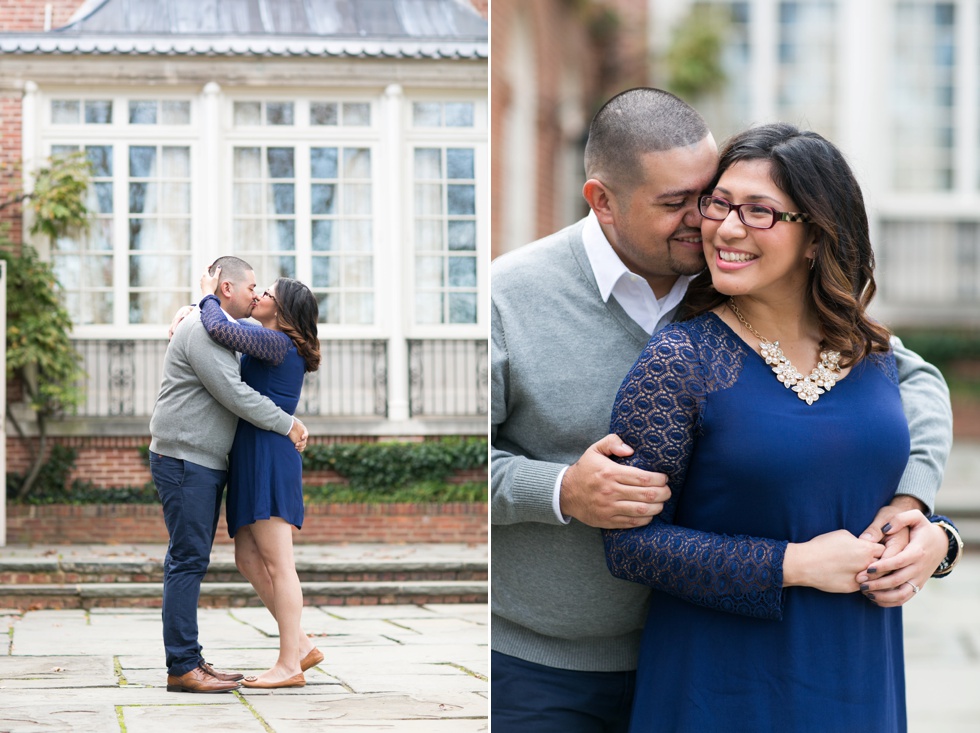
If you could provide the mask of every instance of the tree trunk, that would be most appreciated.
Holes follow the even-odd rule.
[[[17,498],[21,500],[28,495],[36,480],[44,463],[46,455],[46,446],[48,437],[46,433],[46,421],[41,415],[37,415],[37,419],[39,438],[39,445],[29,472],[25,478],[23,483],[17,493]]]

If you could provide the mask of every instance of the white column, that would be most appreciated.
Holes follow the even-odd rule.
[[[198,203],[194,218],[199,222],[200,248],[192,251],[203,253],[206,262],[194,262],[194,273],[219,257],[231,252],[231,242],[222,240],[223,216],[228,216],[221,193],[231,188],[228,184],[222,185],[225,179],[221,167],[222,156],[221,137],[221,86],[214,81],[204,85],[201,105],[202,145],[199,157],[199,169],[194,176],[194,182],[199,188],[194,198]],[[196,279],[192,282],[195,301],[197,297]]]
[[[980,25],[980,9],[975,2],[961,2],[955,8],[955,53],[956,61],[954,83],[955,116],[954,125],[954,188],[956,195],[970,201],[977,189],[978,163],[978,131],[980,123],[980,115],[976,91],[980,85],[977,71],[980,58],[977,29]]]
[[[772,122],[777,120],[776,86],[775,80],[778,74],[778,19],[776,3],[772,0],[757,0],[752,6],[749,26],[750,40],[750,61],[749,70],[751,79],[773,80],[766,83],[753,85],[752,114],[754,122]]]
[[[409,223],[403,220],[404,212],[403,202],[411,199],[411,189],[405,177],[404,161],[407,154],[403,147],[402,124],[403,88],[397,84],[391,84],[385,90],[381,107],[385,169],[379,173],[378,185],[384,205],[382,224],[384,233],[375,255],[380,275],[379,282],[387,285],[382,292],[378,292],[379,300],[383,298],[389,335],[387,375],[388,417],[391,422],[403,422],[409,420],[409,389],[407,327],[406,319],[413,310],[405,303],[411,292],[411,276],[404,271],[411,270],[410,259],[406,257]]]

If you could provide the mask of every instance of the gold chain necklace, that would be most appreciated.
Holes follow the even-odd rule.
[[[735,304],[733,297],[729,297],[728,305],[742,325],[760,340],[760,352],[767,365],[770,365],[778,380],[787,388],[791,388],[800,399],[811,405],[818,400],[820,395],[833,388],[838,380],[841,370],[839,365],[840,353],[836,351],[820,351],[820,363],[805,378],[785,356],[777,341],[771,342],[756,331],[745,319]]]

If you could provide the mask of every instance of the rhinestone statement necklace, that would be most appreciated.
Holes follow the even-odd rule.
[[[771,342],[756,331],[752,325],[748,323],[739,310],[731,296],[728,301],[728,305],[743,326],[760,340],[760,352],[767,365],[770,365],[778,380],[787,388],[791,388],[800,399],[811,405],[818,400],[819,396],[830,390],[837,383],[841,370],[839,365],[840,353],[836,351],[820,351],[820,363],[805,378],[785,356],[777,341]]]

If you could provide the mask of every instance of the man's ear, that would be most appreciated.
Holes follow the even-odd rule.
[[[231,298],[233,286],[230,280],[223,280],[219,282],[217,291],[218,295],[226,299]]]
[[[614,224],[614,218],[613,208],[614,204],[612,192],[599,179],[589,178],[583,186],[583,196],[595,214],[600,223],[610,225]]]

